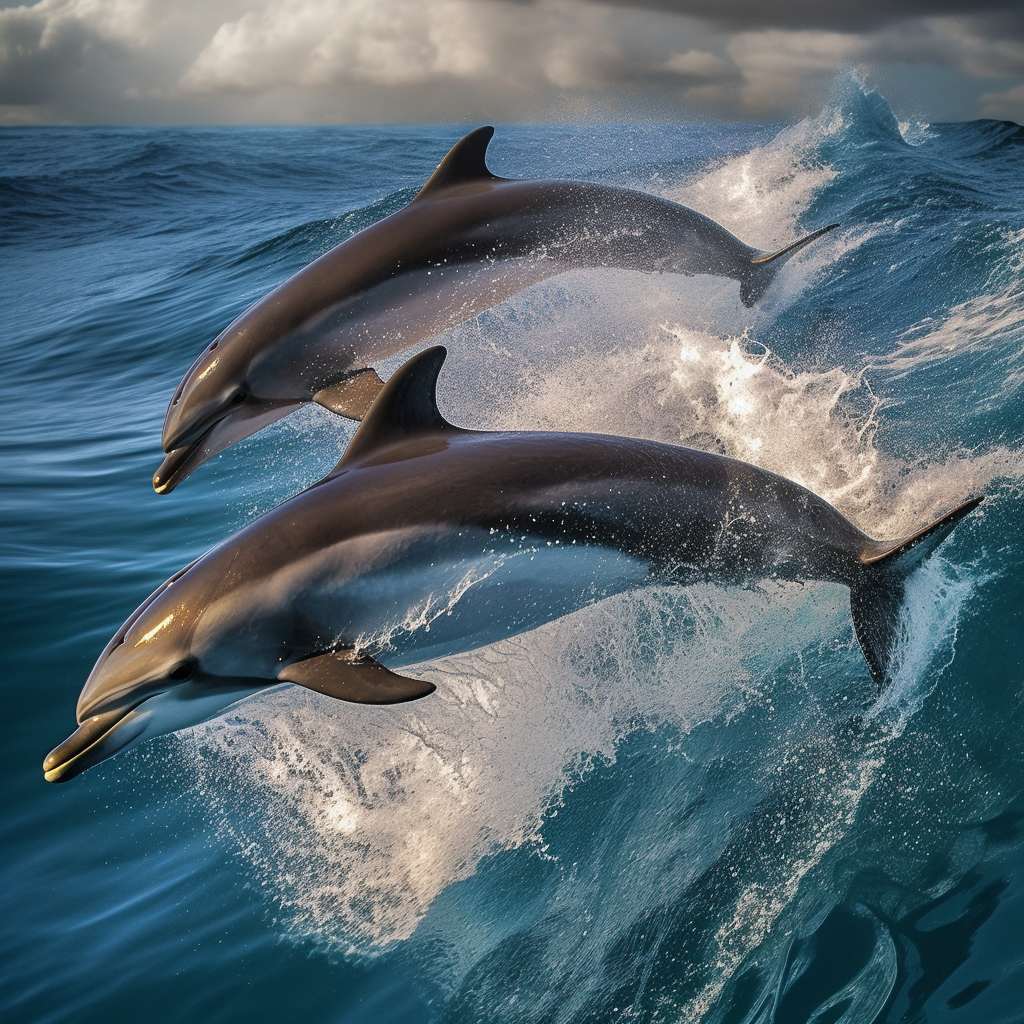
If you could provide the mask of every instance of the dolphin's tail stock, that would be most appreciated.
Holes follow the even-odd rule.
[[[758,256],[751,260],[749,272],[740,280],[740,291],[741,301],[749,307],[759,300],[782,265],[795,253],[817,238],[838,227],[838,222],[820,228],[772,253]]]
[[[983,497],[975,497],[961,504],[922,530],[905,539],[895,542],[873,541],[863,554],[850,590],[851,611],[856,634],[873,678],[880,689],[889,680],[891,661],[898,639],[897,633],[907,580],[915,569],[932,554],[958,523],[982,502]]]

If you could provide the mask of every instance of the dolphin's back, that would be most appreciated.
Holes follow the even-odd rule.
[[[392,377],[361,424],[339,464],[325,479],[266,515],[246,530],[268,534],[257,549],[272,550],[276,538],[287,538],[288,558],[304,545],[336,545],[386,528],[396,530],[473,529],[534,537],[538,540],[609,547],[647,562],[655,575],[684,581],[703,576],[732,579],[771,575],[849,580],[852,565],[860,560],[869,539],[828,503],[796,483],[743,462],[702,451],[634,438],[548,432],[476,432],[447,423],[436,405],[436,379],[446,352],[436,347],[412,358]],[[301,532],[288,527],[301,522]]]
[[[606,546],[649,560],[659,573],[687,576],[701,567],[706,575],[738,579],[777,570],[778,574],[846,578],[844,564],[860,557],[868,538],[828,503],[794,482],[738,461],[705,452],[645,440],[598,435],[531,432],[472,434],[466,431],[443,440],[424,436],[399,442],[359,461],[324,484],[317,502],[343,502],[363,527],[370,527],[384,511],[403,526],[453,522],[489,530],[522,531],[543,538]]]

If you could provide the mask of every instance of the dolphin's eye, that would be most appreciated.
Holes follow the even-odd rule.
[[[236,405],[244,402],[247,396],[247,391],[243,388],[235,392],[231,399],[231,404]]]
[[[169,673],[168,678],[177,681],[186,681],[190,679],[195,675],[197,667],[197,661],[193,658],[189,658],[181,663]]]

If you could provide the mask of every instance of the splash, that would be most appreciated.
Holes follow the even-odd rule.
[[[993,578],[976,567],[958,567],[937,554],[927,561],[908,579],[893,662],[891,682],[867,715],[870,721],[885,723],[885,727],[895,735],[900,733],[930,693],[936,678],[952,663],[958,626],[964,607],[974,592]]]
[[[814,196],[836,179],[839,171],[819,156],[820,141],[843,130],[843,119],[830,112],[826,117],[804,121],[780,134],[767,145],[755,148],[740,156],[730,158],[666,193],[667,197],[701,211],[753,244],[766,249],[775,249],[803,233],[800,220]]]
[[[867,373],[838,366],[794,371],[749,332],[727,336],[656,320],[636,329],[632,348],[602,348],[600,339],[565,356],[557,349],[531,353],[532,366],[521,368],[526,383],[514,394],[490,389],[470,372],[463,384],[461,403],[472,425],[500,429],[576,430],[629,435],[695,447],[744,460],[797,481],[828,500],[866,532],[879,537],[901,537],[925,525],[971,494],[982,493],[997,479],[1019,479],[1024,470],[1024,449],[999,444],[982,453],[953,449],[911,462],[887,453],[877,442],[886,404],[873,391]],[[611,293],[605,281],[603,296],[613,323],[625,294]],[[624,329],[617,324],[608,334],[616,337]]]
[[[396,709],[352,706],[289,690],[267,696],[202,729],[196,738],[197,772],[216,765],[208,791],[226,834],[238,843],[263,889],[275,895],[290,932],[346,954],[371,954],[410,936],[440,891],[473,874],[483,856],[529,844],[541,849],[545,816],[563,791],[578,784],[597,763],[614,764],[619,743],[640,724],[670,726],[681,734],[760,699],[759,686],[820,636],[822,614],[839,627],[843,608],[833,589],[772,585],[752,595],[704,585],[690,588],[683,601],[673,588],[655,589],[611,600],[485,651],[437,661],[422,670],[440,685],[431,701]],[[783,645],[769,643],[783,623],[790,640]],[[225,786],[225,761],[240,762],[228,776],[237,780]],[[255,826],[263,837],[259,843],[245,840]]]
[[[858,680],[865,701],[872,690],[851,633],[847,593],[840,588],[766,584],[753,592],[705,586],[663,588],[615,598],[521,637],[421,669],[440,688],[430,701],[399,708],[360,708],[295,693],[278,693],[208,728],[201,741],[200,764],[237,760],[238,793],[224,807],[223,827],[276,903],[289,932],[342,955],[375,955],[415,936],[441,894],[474,876],[483,861],[501,851],[532,850],[548,857],[551,808],[572,800],[599,766],[615,765],[622,745],[639,731],[669,729],[683,758],[696,756],[687,739],[703,728],[731,747],[730,727],[790,702],[794,722],[806,713],[806,700],[830,707],[818,721],[839,721],[853,710],[846,694],[832,698],[818,681],[836,674],[839,690]],[[962,455],[911,470],[877,448],[880,404],[861,376],[839,367],[795,372],[749,336],[724,336],[654,321],[640,351],[533,349],[525,385],[499,402],[468,375],[457,381],[455,399],[472,425],[628,432],[717,450],[800,480],[858,519],[899,536],[960,500],[965,484],[1007,472],[1006,457]],[[692,1010],[707,1004],[785,915],[802,883],[844,837],[884,750],[844,758],[832,739],[834,762],[813,828],[794,836],[787,858],[776,862],[763,849],[753,880],[725,906],[706,954],[719,970],[714,980],[693,979]],[[936,649],[946,651],[973,583],[968,572],[959,583],[945,570],[931,590],[912,590],[909,600],[933,613],[915,612],[892,704],[906,720],[920,704]],[[449,608],[477,577],[467,571],[423,608],[423,625]],[[252,844],[250,809],[272,841]],[[720,843],[709,850],[720,871],[729,856]],[[472,964],[477,954],[462,947],[456,959]],[[604,302],[619,308],[605,281]],[[460,967],[447,963],[447,977],[458,978]]]
[[[660,324],[640,352],[618,351],[607,357],[598,373],[588,372],[586,355],[547,371],[530,401],[517,403],[515,419],[520,423],[538,420],[552,430],[558,411],[566,407],[569,391],[577,392],[572,414],[578,429],[637,435],[719,452],[788,476],[838,505],[867,504],[869,483],[877,468],[879,457],[873,443],[879,403],[861,376],[838,367],[822,371],[790,372],[768,348],[753,341],[748,334],[724,337],[675,325]]]

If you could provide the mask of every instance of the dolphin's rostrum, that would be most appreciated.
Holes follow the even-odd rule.
[[[585,182],[501,179],[488,171],[484,157],[493,127],[475,129],[454,146],[410,205],[339,244],[248,308],[216,337],[185,375],[171,400],[161,440],[167,456],[152,479],[156,491],[167,494],[205,460],[311,400],[349,418],[360,419],[382,384],[370,366],[474,316],[538,281],[578,267],[613,267],[649,272],[722,275],[738,280],[743,302],[753,304],[787,257],[835,225],[825,226],[771,254],[748,246],[710,218],[684,206],[645,193]]]
[[[849,587],[855,630],[874,678],[881,686],[889,675],[906,578],[981,499],[970,499],[913,536],[890,542],[870,539],[824,500],[794,482],[737,460],[658,442],[603,435],[469,431],[450,425],[437,410],[434,386],[446,352],[434,347],[410,359],[374,401],[337,468],[323,480],[261,517],[177,574],[143,603],[107,645],[87,681],[77,706],[78,731],[46,757],[44,772],[49,781],[64,781],[136,742],[207,719],[245,695],[288,681],[341,699],[365,703],[395,703],[428,695],[434,684],[396,673],[403,665],[474,648],[527,630],[610,595],[651,583],[744,582],[766,577],[836,581]]]

